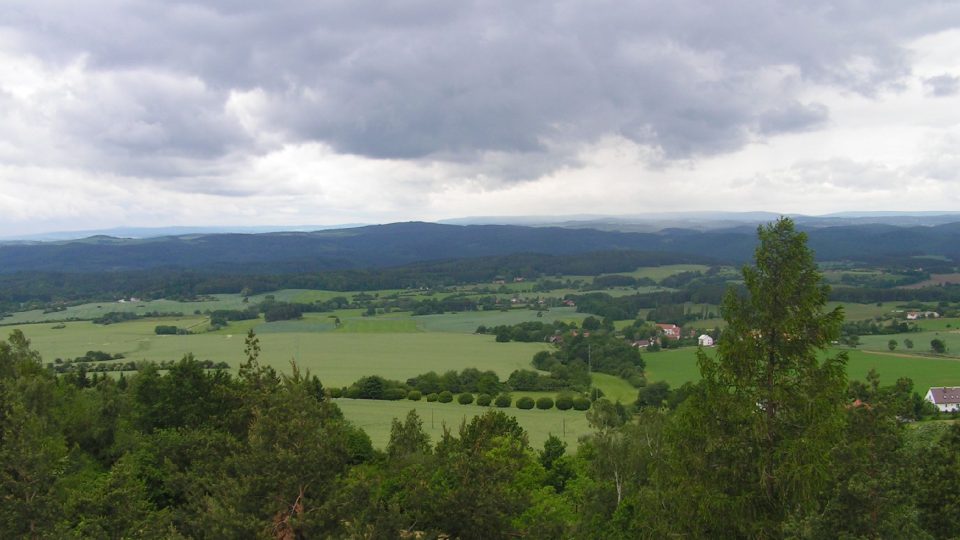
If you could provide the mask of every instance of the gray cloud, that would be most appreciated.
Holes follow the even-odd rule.
[[[942,75],[926,78],[923,82],[929,93],[934,96],[939,97],[943,97],[952,96],[960,93],[960,77],[948,74],[942,74]]]
[[[754,138],[813,129],[826,123],[830,111],[818,103],[802,103],[798,88],[806,80],[868,94],[896,85],[909,73],[909,57],[901,47],[906,40],[958,24],[958,8],[936,2],[712,2],[701,0],[618,2],[554,1],[388,2],[369,0],[310,2],[216,2],[19,0],[13,2],[0,27],[21,54],[35,55],[52,66],[66,66],[82,55],[94,82],[57,110],[56,127],[92,148],[97,160],[126,173],[177,176],[187,167],[242,151],[257,152],[256,133],[249,133],[224,111],[231,92],[262,91],[266,99],[255,115],[258,129],[281,133],[289,142],[320,141],[341,152],[376,158],[433,159],[468,164],[498,155],[493,170],[507,169],[505,155],[533,163],[518,176],[534,175],[571,162],[570,154],[557,152],[613,134],[656,148],[669,160],[735,151]],[[935,94],[956,89],[956,79],[941,78],[926,79]]]

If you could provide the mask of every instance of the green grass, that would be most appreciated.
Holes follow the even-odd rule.
[[[543,411],[535,409],[522,411],[514,406],[503,409],[470,405],[461,405],[454,402],[444,404],[435,402],[391,401],[336,399],[336,403],[344,413],[345,417],[366,431],[375,447],[383,449],[387,445],[393,418],[403,419],[410,409],[415,409],[423,421],[424,430],[435,444],[441,436],[444,423],[455,435],[462,422],[491,409],[502,411],[515,417],[528,434],[531,445],[535,448],[542,448],[544,441],[552,434],[566,441],[571,449],[576,447],[578,437],[592,432],[586,420],[584,411],[561,411],[554,409]]]
[[[922,319],[915,321],[920,328],[925,331],[937,331],[960,332],[960,318],[940,318],[934,319]]]
[[[871,319],[877,316],[889,315],[893,310],[898,309],[899,302],[884,302],[879,305],[875,303],[866,304],[833,302],[829,302],[826,309],[831,310],[838,306],[843,306],[845,320],[850,321],[855,321]]]
[[[612,401],[620,401],[625,404],[633,403],[637,399],[638,389],[629,384],[626,380],[612,375],[601,373],[592,373],[591,376],[593,385],[601,390],[606,398]]]
[[[888,344],[891,339],[898,341],[898,348],[893,352],[907,354],[932,354],[930,344],[933,339],[940,339],[947,345],[946,355],[960,359],[960,329],[954,330],[946,329],[941,331],[926,331],[888,335],[860,336],[860,349],[873,351],[888,352]],[[914,345],[913,349],[907,349],[904,343],[905,338],[913,341]]]
[[[928,388],[935,386],[960,386],[960,360],[956,360],[920,357],[908,357],[880,354],[859,350],[847,351],[850,357],[847,368],[848,378],[853,379],[864,379],[870,369],[874,369],[879,373],[882,384],[892,384],[900,377],[909,377],[914,381],[914,390],[921,394],[925,394]]]
[[[651,353],[644,353],[643,358],[646,363],[646,377],[649,382],[664,381],[668,382],[671,387],[678,387],[686,382],[699,380],[700,376],[696,361],[696,348],[688,347],[679,349],[667,350]],[[705,349],[708,354],[712,354],[712,349]]]
[[[342,326],[335,331],[339,333],[364,333],[369,334],[421,332],[421,328],[417,321],[408,316],[404,317],[391,316],[387,317],[381,317],[362,318],[342,319]]]
[[[892,384],[900,377],[910,377],[914,382],[915,390],[923,395],[930,386],[960,386],[960,360],[914,356],[896,356],[854,349],[844,351],[848,353],[847,375],[852,380],[864,380],[870,369],[874,369],[879,373],[882,384]],[[674,388],[686,382],[699,380],[700,376],[696,361],[696,348],[683,348],[679,349],[643,354],[647,365],[647,380],[652,381],[666,380]],[[830,350],[828,354],[836,354],[840,350]],[[712,354],[711,349],[706,349],[708,354]]]
[[[506,311],[483,311],[452,313],[437,315],[416,316],[411,318],[423,329],[432,332],[442,332],[473,333],[481,324],[490,327],[501,325],[512,325],[524,322],[538,321],[546,323],[558,320],[575,322],[579,323],[588,315],[583,313],[577,313],[575,308],[569,307],[556,307],[541,312],[543,317],[537,317],[537,311],[529,309],[514,309]]]
[[[667,265],[656,267],[644,267],[622,275],[628,275],[637,278],[649,278],[658,283],[667,277],[678,274],[683,272],[696,271],[704,272],[708,270],[710,266],[695,264],[677,264],[673,265]]]
[[[290,360],[295,359],[302,368],[309,369],[328,386],[345,386],[362,376],[376,374],[391,379],[403,380],[428,371],[461,370],[468,367],[493,370],[504,380],[514,369],[529,369],[532,355],[549,347],[545,343],[495,343],[494,337],[468,334],[412,332],[399,333],[332,331],[302,332],[284,325],[300,323],[304,321],[284,321],[275,323],[261,323],[256,326],[262,350],[261,361],[284,371],[288,371]],[[36,324],[10,328],[21,328],[47,363],[56,358],[72,358],[93,350],[124,354],[128,360],[177,360],[190,351],[198,358],[225,362],[236,367],[243,359],[245,327],[231,325],[224,332],[179,336],[156,336],[153,330],[157,323],[184,326],[204,319],[191,317],[180,319],[142,320],[104,326],[83,322],[70,322],[62,329],[53,329],[51,324]]]

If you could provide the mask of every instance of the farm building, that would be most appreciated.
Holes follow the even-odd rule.
[[[656,326],[662,331],[664,336],[668,338],[677,340],[681,338],[681,328],[674,324],[657,323]]]
[[[925,397],[926,400],[932,403],[942,412],[955,412],[960,411],[960,387],[931,387],[928,391]]]
[[[939,318],[940,316],[939,312],[929,311],[922,312],[916,311],[911,311],[906,313],[906,320],[915,320],[923,318]]]
[[[698,337],[698,345],[704,347],[710,347],[714,346],[714,341],[712,337],[705,334],[703,334]]]

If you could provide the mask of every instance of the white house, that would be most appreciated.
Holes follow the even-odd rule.
[[[932,403],[942,412],[956,412],[960,411],[960,387],[931,387],[928,391],[925,397],[926,400]]]
[[[712,337],[705,334],[703,334],[698,337],[698,342],[699,346],[706,347],[710,347],[714,346],[714,341]]]

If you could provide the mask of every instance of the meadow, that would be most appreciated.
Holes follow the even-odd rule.
[[[826,353],[832,355],[845,351],[849,358],[847,365],[848,378],[852,380],[864,380],[871,369],[875,369],[879,375],[882,384],[891,384],[901,377],[910,377],[914,382],[914,389],[923,395],[930,386],[960,386],[960,359],[918,356],[867,351],[856,349],[831,349]],[[644,354],[648,381],[664,380],[674,388],[686,382],[700,380],[700,375],[696,364],[696,348],[683,348]],[[707,349],[707,354],[713,354],[713,350]]]
[[[471,334],[411,332],[269,331],[271,327],[289,327],[288,322],[255,325],[262,351],[260,361],[287,372],[291,360],[319,377],[327,387],[349,385],[361,376],[376,374],[391,379],[403,380],[428,371],[461,370],[467,366],[494,370],[503,380],[515,369],[529,369],[532,356],[549,345],[538,343],[496,343],[493,336]],[[157,323],[184,325],[195,322],[196,318],[141,320],[103,326],[85,322],[71,322],[56,330],[50,324],[8,327],[21,329],[46,361],[83,355],[87,350],[101,350],[112,354],[121,353],[127,360],[174,361],[190,351],[200,360],[224,361],[235,368],[244,358],[244,332],[161,336],[153,334]]]
[[[336,403],[347,418],[365,430],[376,448],[384,448],[389,440],[391,423],[394,418],[402,420],[411,409],[415,409],[422,420],[424,429],[434,443],[441,437],[444,425],[455,434],[462,422],[490,410],[499,410],[515,417],[528,434],[531,446],[542,449],[544,441],[552,434],[565,441],[571,449],[576,447],[578,438],[591,432],[585,412],[572,410],[562,411],[557,409],[543,410],[521,410],[513,406],[503,409],[473,405],[461,405],[455,402],[443,403],[419,401],[387,401],[336,399]]]
[[[170,301],[89,303],[46,314],[36,311],[16,313],[3,320],[2,333],[21,328],[46,361],[79,356],[92,349],[123,355],[127,360],[174,361],[190,351],[201,360],[223,361],[235,369],[244,358],[244,339],[248,330],[255,330],[261,345],[261,361],[286,373],[292,361],[319,377],[326,387],[347,386],[363,376],[376,375],[401,381],[428,371],[460,370],[469,367],[495,371],[502,380],[516,369],[531,369],[531,356],[551,346],[543,343],[496,343],[493,336],[473,334],[479,326],[511,325],[529,321],[579,323],[586,315],[569,306],[538,310],[527,308],[414,316],[407,312],[382,313],[368,318],[362,308],[305,314],[302,319],[266,323],[262,319],[236,321],[216,331],[208,331],[209,320],[202,312],[219,309],[242,309],[263,300],[267,294],[251,296],[246,303],[242,296],[225,294],[194,302]],[[930,386],[960,385],[960,360],[924,355],[932,338],[944,339],[950,355],[960,352],[960,319],[921,320],[922,332],[889,336],[862,336],[860,349],[847,350],[849,378],[862,380],[871,368],[878,371],[885,385],[902,376],[910,376],[921,394]],[[412,408],[417,409],[431,438],[438,440],[444,425],[455,431],[462,421],[488,409],[480,406],[405,401],[378,401],[339,399],[337,403],[348,418],[367,430],[377,448],[387,445],[392,418],[401,418]],[[514,406],[506,410],[528,431],[533,446],[541,446],[549,435],[557,435],[574,447],[578,437],[589,432],[584,412],[551,410],[520,410]],[[699,378],[694,347],[645,354],[648,381],[666,380],[674,388]],[[594,372],[593,383],[611,400],[632,403],[638,390],[618,377]],[[148,318],[103,326],[86,321],[55,322],[73,318],[90,319],[112,311],[143,313],[184,313],[178,317]],[[268,294],[276,300],[309,303],[357,293],[285,289]],[[844,305],[848,320],[871,319],[899,308],[896,303]],[[673,265],[664,267],[640,269],[629,275],[659,280],[679,272],[707,270],[702,265]],[[530,293],[531,283],[509,283],[497,296],[506,299],[521,292],[527,296],[555,296],[559,293]],[[162,324],[191,329],[193,335],[155,335],[154,327]],[[443,296],[422,291],[376,291],[379,297],[397,294],[417,298]],[[718,306],[687,303],[689,312],[719,312]],[[557,392],[515,392],[512,397],[554,397]],[[721,318],[696,322],[703,327],[723,326]],[[634,288],[604,290],[611,295],[635,294]],[[893,355],[886,349],[889,339],[898,339],[899,347]],[[902,339],[913,339],[915,348],[907,352]],[[617,328],[633,322],[617,321]]]

